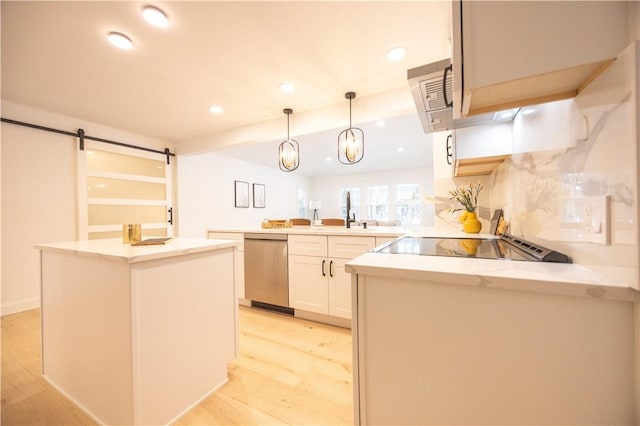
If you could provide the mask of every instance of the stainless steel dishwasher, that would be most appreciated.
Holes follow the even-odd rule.
[[[287,234],[247,233],[244,240],[245,298],[252,300],[252,306],[256,306],[280,311],[293,314],[293,309],[289,308]]]

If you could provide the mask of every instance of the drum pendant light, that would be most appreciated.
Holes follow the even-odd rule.
[[[278,149],[279,167],[282,171],[289,172],[296,170],[299,165],[299,145],[297,141],[290,139],[289,134],[289,116],[293,113],[292,109],[287,108],[282,111],[287,115],[287,139],[280,144]]]
[[[352,127],[351,102],[356,96],[356,92],[345,92],[345,98],[349,100],[349,127],[341,132],[338,137],[338,159],[340,163],[349,165],[357,163],[362,160],[364,153],[364,132],[359,128]]]

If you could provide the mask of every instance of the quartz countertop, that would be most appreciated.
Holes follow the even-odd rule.
[[[344,226],[294,226],[287,228],[264,229],[258,226],[254,227],[220,228],[208,229],[207,232],[232,233],[254,233],[315,235],[356,236],[397,237],[408,235],[409,236],[440,237],[460,237],[464,236],[470,238],[496,238],[491,234],[466,234],[462,231],[454,228],[448,229],[443,229],[430,227],[410,226],[368,226],[366,229],[361,226],[353,226],[349,229]]]
[[[598,271],[581,265],[561,263],[482,259],[439,256],[428,256],[408,254],[390,254],[369,252],[346,263],[346,271],[354,274],[367,275],[423,281],[511,290],[593,297],[621,301],[640,301],[640,293],[633,288],[633,270],[629,268],[609,268],[605,271]]]
[[[175,237],[163,244],[155,245],[133,246],[122,242],[121,238],[110,239],[86,240],[39,244],[35,248],[44,251],[51,251],[83,256],[91,256],[113,261],[118,261],[128,263],[134,263],[177,256],[236,247],[238,242],[229,240],[209,239],[181,238]]]
[[[632,268],[619,268],[589,267],[575,264],[436,256],[425,256],[409,254],[390,254],[368,252],[348,262],[346,268],[347,272],[365,275],[400,277],[416,280],[445,282],[453,284],[466,285],[545,293],[556,293],[628,301],[640,301],[640,292],[633,288],[636,278]],[[413,226],[393,226],[389,227],[375,226],[364,229],[358,226],[347,229],[343,226],[294,226],[290,228],[264,229],[258,227],[209,229],[208,232],[267,233],[287,234],[397,237],[404,236],[449,238],[498,238],[491,234],[467,234],[456,228],[440,228]]]

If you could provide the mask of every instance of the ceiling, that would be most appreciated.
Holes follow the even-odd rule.
[[[449,53],[447,2],[433,1],[322,1],[272,2],[268,1],[196,2],[149,2],[165,11],[171,21],[167,29],[149,26],[141,17],[141,9],[148,2],[92,1],[51,2],[2,1],[2,74],[2,99],[175,143],[177,153],[186,141],[210,137],[220,146],[230,145],[224,138],[230,131],[259,123],[277,122],[285,130],[282,108],[293,108],[296,114],[303,112],[307,122],[324,121],[322,129],[343,128],[347,117],[336,120],[325,111],[335,107],[345,116],[349,107],[343,93],[355,90],[354,125],[358,124],[358,103],[377,98],[376,111],[367,111],[366,118],[393,116],[394,101],[384,102],[384,94],[402,90],[405,111],[411,101],[406,76],[407,69],[444,58]],[[134,48],[128,51],[116,49],[106,41],[106,34],[111,31],[123,32],[133,40]],[[384,54],[395,46],[403,46],[408,54],[400,62],[389,62]],[[279,83],[292,82],[297,89],[292,93],[280,93]],[[371,135],[366,159],[373,158],[377,148]],[[211,114],[207,108],[213,104],[223,106],[224,114]],[[264,141],[273,140],[273,134],[265,134]],[[303,161],[312,157],[303,152]]]
[[[416,113],[358,124],[365,134],[365,157],[361,162],[349,165],[340,164],[337,160],[337,137],[343,128],[330,129],[305,135],[291,136],[299,143],[301,155],[299,168],[294,173],[310,176],[319,176],[363,173],[383,170],[416,168],[430,166],[433,161],[431,133],[426,135]],[[240,144],[221,149],[217,153],[269,167],[278,168],[277,146],[287,137],[260,144]]]

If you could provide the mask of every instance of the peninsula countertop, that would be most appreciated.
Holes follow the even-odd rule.
[[[634,288],[634,272],[632,268],[605,268],[591,267],[575,264],[457,257],[375,253],[369,252],[346,263],[346,271],[355,274],[394,278],[401,277],[412,280],[446,283],[450,284],[542,293],[550,293],[625,301],[640,301],[640,292]]]
[[[174,237],[163,244],[153,245],[133,246],[123,242],[121,238],[90,240],[85,240],[38,244],[34,248],[41,250],[75,254],[81,256],[91,256],[113,261],[128,263],[134,263],[189,254],[235,247],[239,242],[230,240],[187,238]]]

